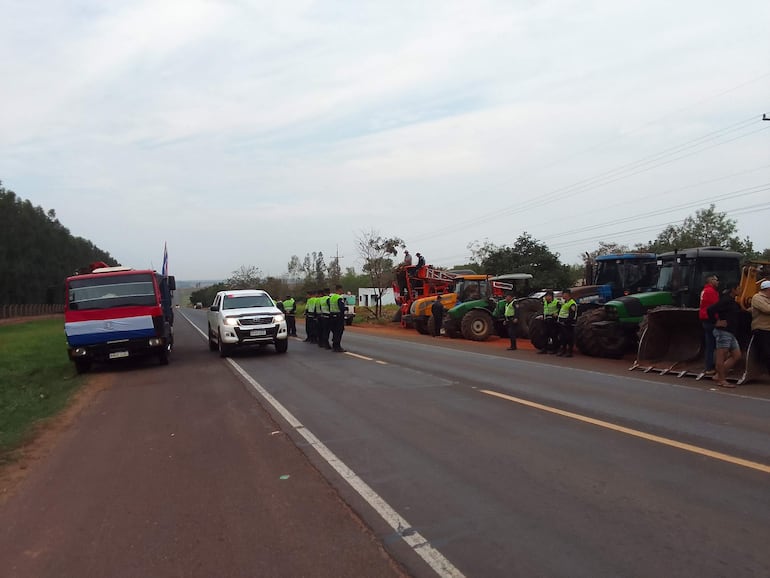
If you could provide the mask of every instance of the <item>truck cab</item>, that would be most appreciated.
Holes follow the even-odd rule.
[[[107,361],[121,358],[152,355],[156,355],[162,365],[166,365],[173,346],[173,320],[172,293],[175,288],[174,276],[165,277],[152,270],[137,270],[127,267],[93,267],[88,273],[68,277],[65,282],[65,332],[70,360],[74,362],[79,374],[88,371],[94,361]]]

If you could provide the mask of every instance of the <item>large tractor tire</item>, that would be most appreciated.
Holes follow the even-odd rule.
[[[524,339],[530,338],[529,329],[530,321],[535,317],[543,312],[543,304],[541,300],[536,298],[525,298],[518,301],[516,305],[518,311],[519,321],[519,330],[518,337]]]
[[[464,338],[469,340],[478,341],[486,341],[494,331],[493,319],[488,312],[480,310],[471,310],[463,317],[461,325],[461,331]]]
[[[541,315],[536,315],[531,317],[529,323],[527,333],[532,344],[536,349],[541,350],[545,349],[547,344],[547,340],[545,328],[545,321]],[[519,324],[521,327],[521,320]]]
[[[429,324],[433,320],[430,318],[423,317],[414,319],[414,326],[418,333],[425,335],[429,335]]]
[[[398,323],[401,321],[402,313],[401,309],[398,309],[391,319],[392,322]]]
[[[587,312],[577,318],[575,329],[575,342],[580,352],[586,355],[596,357],[621,358],[629,347],[629,340],[627,335],[621,330],[610,331],[606,328],[599,327],[593,324],[607,320],[607,311],[603,308],[598,308]]]

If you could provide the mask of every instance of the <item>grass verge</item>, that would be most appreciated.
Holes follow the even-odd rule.
[[[47,319],[0,326],[0,465],[13,460],[13,453],[26,439],[37,422],[56,413],[65,406],[71,394],[84,382],[84,378],[77,375],[66,353],[62,319]]]

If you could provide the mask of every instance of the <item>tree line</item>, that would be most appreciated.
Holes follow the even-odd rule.
[[[64,279],[82,267],[94,261],[102,261],[110,265],[117,265],[115,259],[107,252],[97,247],[89,240],[75,236],[59,222],[53,209],[46,211],[42,208],[18,197],[13,191],[5,189],[0,182],[0,273],[0,304],[59,304],[64,302]]]
[[[362,274],[357,274],[354,268],[347,268],[343,276],[336,256],[327,264],[322,251],[307,253],[303,259],[293,254],[287,265],[288,278],[261,278],[254,268],[243,267],[228,280],[211,288],[205,288],[193,293],[192,302],[210,303],[216,291],[231,288],[260,286],[266,288],[272,295],[303,294],[308,289],[331,286],[340,281],[345,289],[355,293],[362,287],[372,287],[380,290],[380,295],[391,285],[398,263],[393,259],[407,246],[401,238],[383,236],[376,230],[360,231],[356,241],[356,248],[362,264]],[[532,287],[561,289],[585,280],[585,264],[567,264],[562,262],[559,253],[551,251],[546,244],[524,231],[510,244],[498,244],[474,241],[467,246],[472,258],[469,262],[455,265],[447,270],[473,270],[482,274],[527,273],[533,274]],[[713,204],[684,219],[681,225],[665,227],[656,238],[632,247],[612,242],[600,242],[595,250],[586,252],[586,260],[590,261],[597,256],[616,253],[663,253],[677,249],[704,246],[718,246],[743,253],[747,260],[770,261],[770,248],[758,253],[754,248],[751,240],[737,236],[737,222],[722,212],[718,212]]]
[[[103,261],[109,265],[117,265],[115,259],[86,239],[74,236],[58,221],[54,210],[46,211],[6,189],[0,185],[0,304],[63,303],[63,279],[92,261]],[[333,286],[339,283],[354,294],[362,287],[373,287],[382,291],[391,285],[398,263],[394,260],[407,245],[401,238],[384,236],[374,229],[360,232],[356,240],[356,249],[363,267],[360,274],[351,266],[342,271],[338,255],[327,261],[322,251],[307,252],[303,258],[293,254],[288,261],[286,277],[265,276],[255,265],[244,265],[224,281],[192,292],[189,301],[209,305],[218,290],[261,287],[278,299],[290,294],[301,298],[307,290]],[[475,241],[467,246],[472,259],[467,263],[457,264],[447,270],[470,269],[484,274],[529,273],[533,275],[532,286],[536,288],[562,288],[572,286],[584,277],[584,266],[562,263],[559,253],[551,251],[546,244],[523,231],[509,245]],[[685,219],[681,225],[667,227],[654,239],[631,247],[611,242],[600,242],[598,247],[586,253],[588,260],[600,254],[637,252],[657,253],[697,246],[720,246],[743,253],[747,259],[770,261],[770,249],[756,252],[750,239],[737,236],[737,222],[710,205]]]

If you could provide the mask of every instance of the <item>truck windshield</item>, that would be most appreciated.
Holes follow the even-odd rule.
[[[640,292],[654,285],[656,273],[656,265],[654,260],[638,260],[619,260],[611,261],[607,260],[599,262],[595,279],[595,285],[609,285],[615,288],[628,290],[633,293]]]
[[[131,306],[155,306],[158,302],[151,274],[127,274],[79,279],[70,279],[68,286],[68,307],[73,310],[83,310],[102,309]]]
[[[235,309],[259,307],[272,307],[273,303],[267,295],[233,295],[231,296],[225,295],[223,301],[222,309]]]

